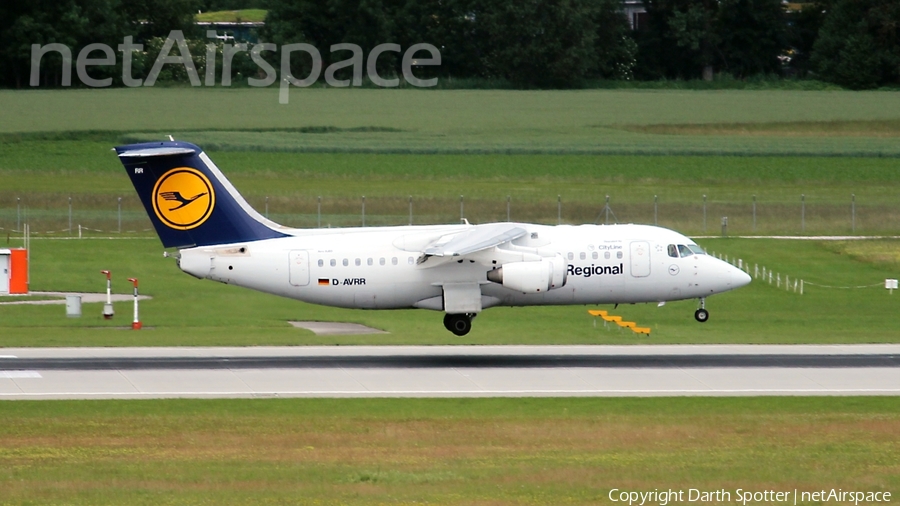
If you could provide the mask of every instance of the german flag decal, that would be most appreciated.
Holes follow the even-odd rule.
[[[326,278],[319,278],[318,281],[318,285],[321,286],[326,286],[330,285],[330,280]]]

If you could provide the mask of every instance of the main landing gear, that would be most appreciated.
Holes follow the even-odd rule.
[[[709,317],[709,312],[705,308],[705,298],[701,297],[700,299],[700,308],[695,312],[694,316],[697,321],[703,323],[707,321]]]
[[[473,314],[445,314],[444,319],[444,324],[447,330],[458,336],[465,336],[471,329],[471,322],[475,315]]]

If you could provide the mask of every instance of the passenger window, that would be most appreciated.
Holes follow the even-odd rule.
[[[368,258],[367,260],[367,264],[368,266],[372,266],[374,262],[372,258]]]
[[[605,252],[604,253],[604,258],[606,259],[610,259],[610,253],[611,252],[607,251]]]
[[[349,260],[345,258],[342,262],[343,266],[348,266],[349,264]]]
[[[323,259],[319,259],[317,263],[319,268],[324,266],[324,261]]]
[[[410,257],[412,256],[408,257],[408,263],[409,265],[413,265],[414,263],[414,257]]]
[[[568,260],[574,260],[574,254],[571,252],[570,251],[567,255]]]
[[[623,252],[621,251],[617,251],[616,255],[617,259],[622,259],[623,257]]]
[[[330,265],[331,267],[335,267],[336,265],[336,259],[331,259],[330,261]]]
[[[668,250],[668,254],[670,257],[677,258],[679,257],[679,255],[675,245],[673,244],[669,244],[667,250]]]
[[[585,252],[581,252],[579,256],[579,257],[581,260],[585,260],[586,258],[586,254]]]
[[[397,265],[398,263],[398,259],[397,257],[393,257],[392,260],[392,265]]]
[[[598,259],[598,254],[595,250],[595,252],[592,252],[592,259]]]
[[[385,258],[383,257],[382,256],[379,260],[379,265],[384,266],[385,264]]]

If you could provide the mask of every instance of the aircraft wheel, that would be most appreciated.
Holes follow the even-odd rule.
[[[694,316],[697,321],[702,323],[707,321],[709,317],[709,312],[706,310],[701,308],[696,311]]]
[[[471,318],[465,314],[446,314],[444,318],[444,325],[449,331],[458,336],[465,336],[471,329]]]

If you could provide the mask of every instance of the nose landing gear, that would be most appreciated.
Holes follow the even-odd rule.
[[[700,299],[700,308],[695,312],[694,316],[697,321],[703,323],[707,321],[709,317],[709,312],[705,308],[705,298],[701,297]]]
[[[458,336],[465,336],[471,329],[471,320],[476,315],[464,314],[446,314],[444,317],[444,324],[446,329]]]

